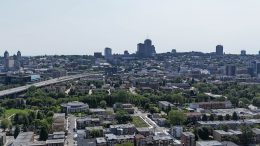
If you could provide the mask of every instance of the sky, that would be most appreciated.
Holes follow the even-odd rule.
[[[225,53],[239,54],[242,49],[246,50],[248,54],[257,54],[260,49],[260,0],[0,0],[0,55],[3,56],[4,51],[8,50],[10,54],[15,54],[19,49],[23,55],[77,55],[93,55],[94,52],[103,52],[105,47],[111,47],[114,53],[123,53],[125,49],[131,53],[135,53],[137,49],[137,44],[148,38],[152,40],[158,53],[164,52],[168,52],[175,48],[179,52],[193,51],[210,52],[215,51],[215,46],[219,44],[223,44]]]

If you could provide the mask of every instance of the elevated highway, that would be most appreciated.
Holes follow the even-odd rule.
[[[67,81],[77,79],[86,77],[94,75],[95,74],[79,74],[75,75],[65,76],[61,77],[48,80],[35,83],[28,85],[18,87],[4,90],[0,91],[0,97],[11,95],[23,92],[27,90],[31,87],[33,86],[37,87],[37,88],[46,86],[58,83]]]

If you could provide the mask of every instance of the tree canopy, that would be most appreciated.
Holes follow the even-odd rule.
[[[168,118],[171,125],[182,125],[186,120],[186,116],[184,112],[179,110],[171,110],[168,114]]]

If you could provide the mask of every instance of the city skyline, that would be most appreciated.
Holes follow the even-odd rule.
[[[5,1],[0,2],[0,33],[0,52],[7,50],[12,54],[19,50],[26,56],[33,55],[79,55],[86,54],[91,55],[97,50],[101,52],[107,47],[112,48],[114,53],[118,53],[123,54],[124,50],[128,50],[131,53],[136,53],[136,44],[147,38],[151,39],[156,47],[158,53],[169,52],[174,48],[178,52],[201,51],[205,53],[214,52],[216,45],[220,44],[224,46],[224,53],[240,54],[240,50],[246,50],[248,54],[257,54],[260,49],[260,45],[258,40],[260,33],[258,27],[260,24],[260,20],[255,14],[259,13],[260,2],[256,0],[248,2],[241,0],[232,0],[228,1],[220,0],[215,0],[211,1],[201,0],[195,2],[186,0],[182,1],[172,0],[167,0],[163,2],[159,2],[155,0],[145,0],[141,1],[135,0],[122,2],[117,0],[105,1],[96,1],[80,0],[76,2],[66,0],[49,1],[37,2],[30,0],[23,2],[16,0],[12,1]]]
[[[184,51],[179,51],[175,49],[169,50],[170,51],[164,52],[160,52],[156,53],[156,52],[153,54],[160,54],[169,52],[173,52],[173,50],[174,50],[175,53],[181,53],[198,52],[203,53],[207,54],[207,53],[211,54],[212,53],[218,55],[226,55],[224,54],[231,55],[259,55],[260,53],[260,49],[259,51],[255,53],[251,53],[251,54],[246,51],[248,50],[243,49],[238,52],[240,53],[226,53],[224,49],[224,46],[220,44],[219,44],[214,47],[216,47],[215,50],[208,52],[196,50]],[[112,48],[106,47],[102,50],[96,50],[92,53],[94,54],[44,54],[26,55],[23,56],[41,56],[46,55],[50,56],[55,55],[86,55],[95,56],[95,53],[99,53],[99,54],[104,56],[106,58],[107,49],[111,49],[110,50],[111,55],[115,54],[124,55],[125,53],[129,54],[133,54],[137,56],[140,56],[139,53],[139,45],[142,43],[138,43],[137,46],[136,51],[132,53],[129,53],[128,50],[124,50],[123,52],[118,52],[112,53],[112,49],[114,51]],[[22,52],[19,50],[9,53],[8,49],[4,50],[4,53],[7,52],[12,56],[13,54],[13,56],[17,55],[14,53],[18,52]],[[219,54],[218,51],[218,47],[221,46],[222,48],[222,54]],[[0,57],[4,57],[5,56],[0,54]],[[147,39],[143,41],[145,41],[149,40],[151,41],[153,40]],[[152,45],[153,47],[155,46],[153,45]],[[140,55],[142,56],[144,55]]]

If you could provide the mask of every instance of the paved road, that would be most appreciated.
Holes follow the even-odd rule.
[[[0,92],[0,97],[8,95],[10,95],[25,91],[32,86],[39,87],[41,87],[49,85],[58,83],[67,81],[80,78],[85,77],[92,75],[94,74],[77,74],[79,75],[63,76],[65,77],[56,78],[40,82],[24,86],[22,86],[18,87],[5,90],[1,91]]]
[[[65,141],[65,146],[76,146],[76,142],[75,144],[76,141],[74,139],[74,135],[77,133],[73,131],[75,130],[73,129],[76,129],[76,117],[73,115],[69,115],[69,117],[67,119],[67,127],[68,133],[67,137]]]

